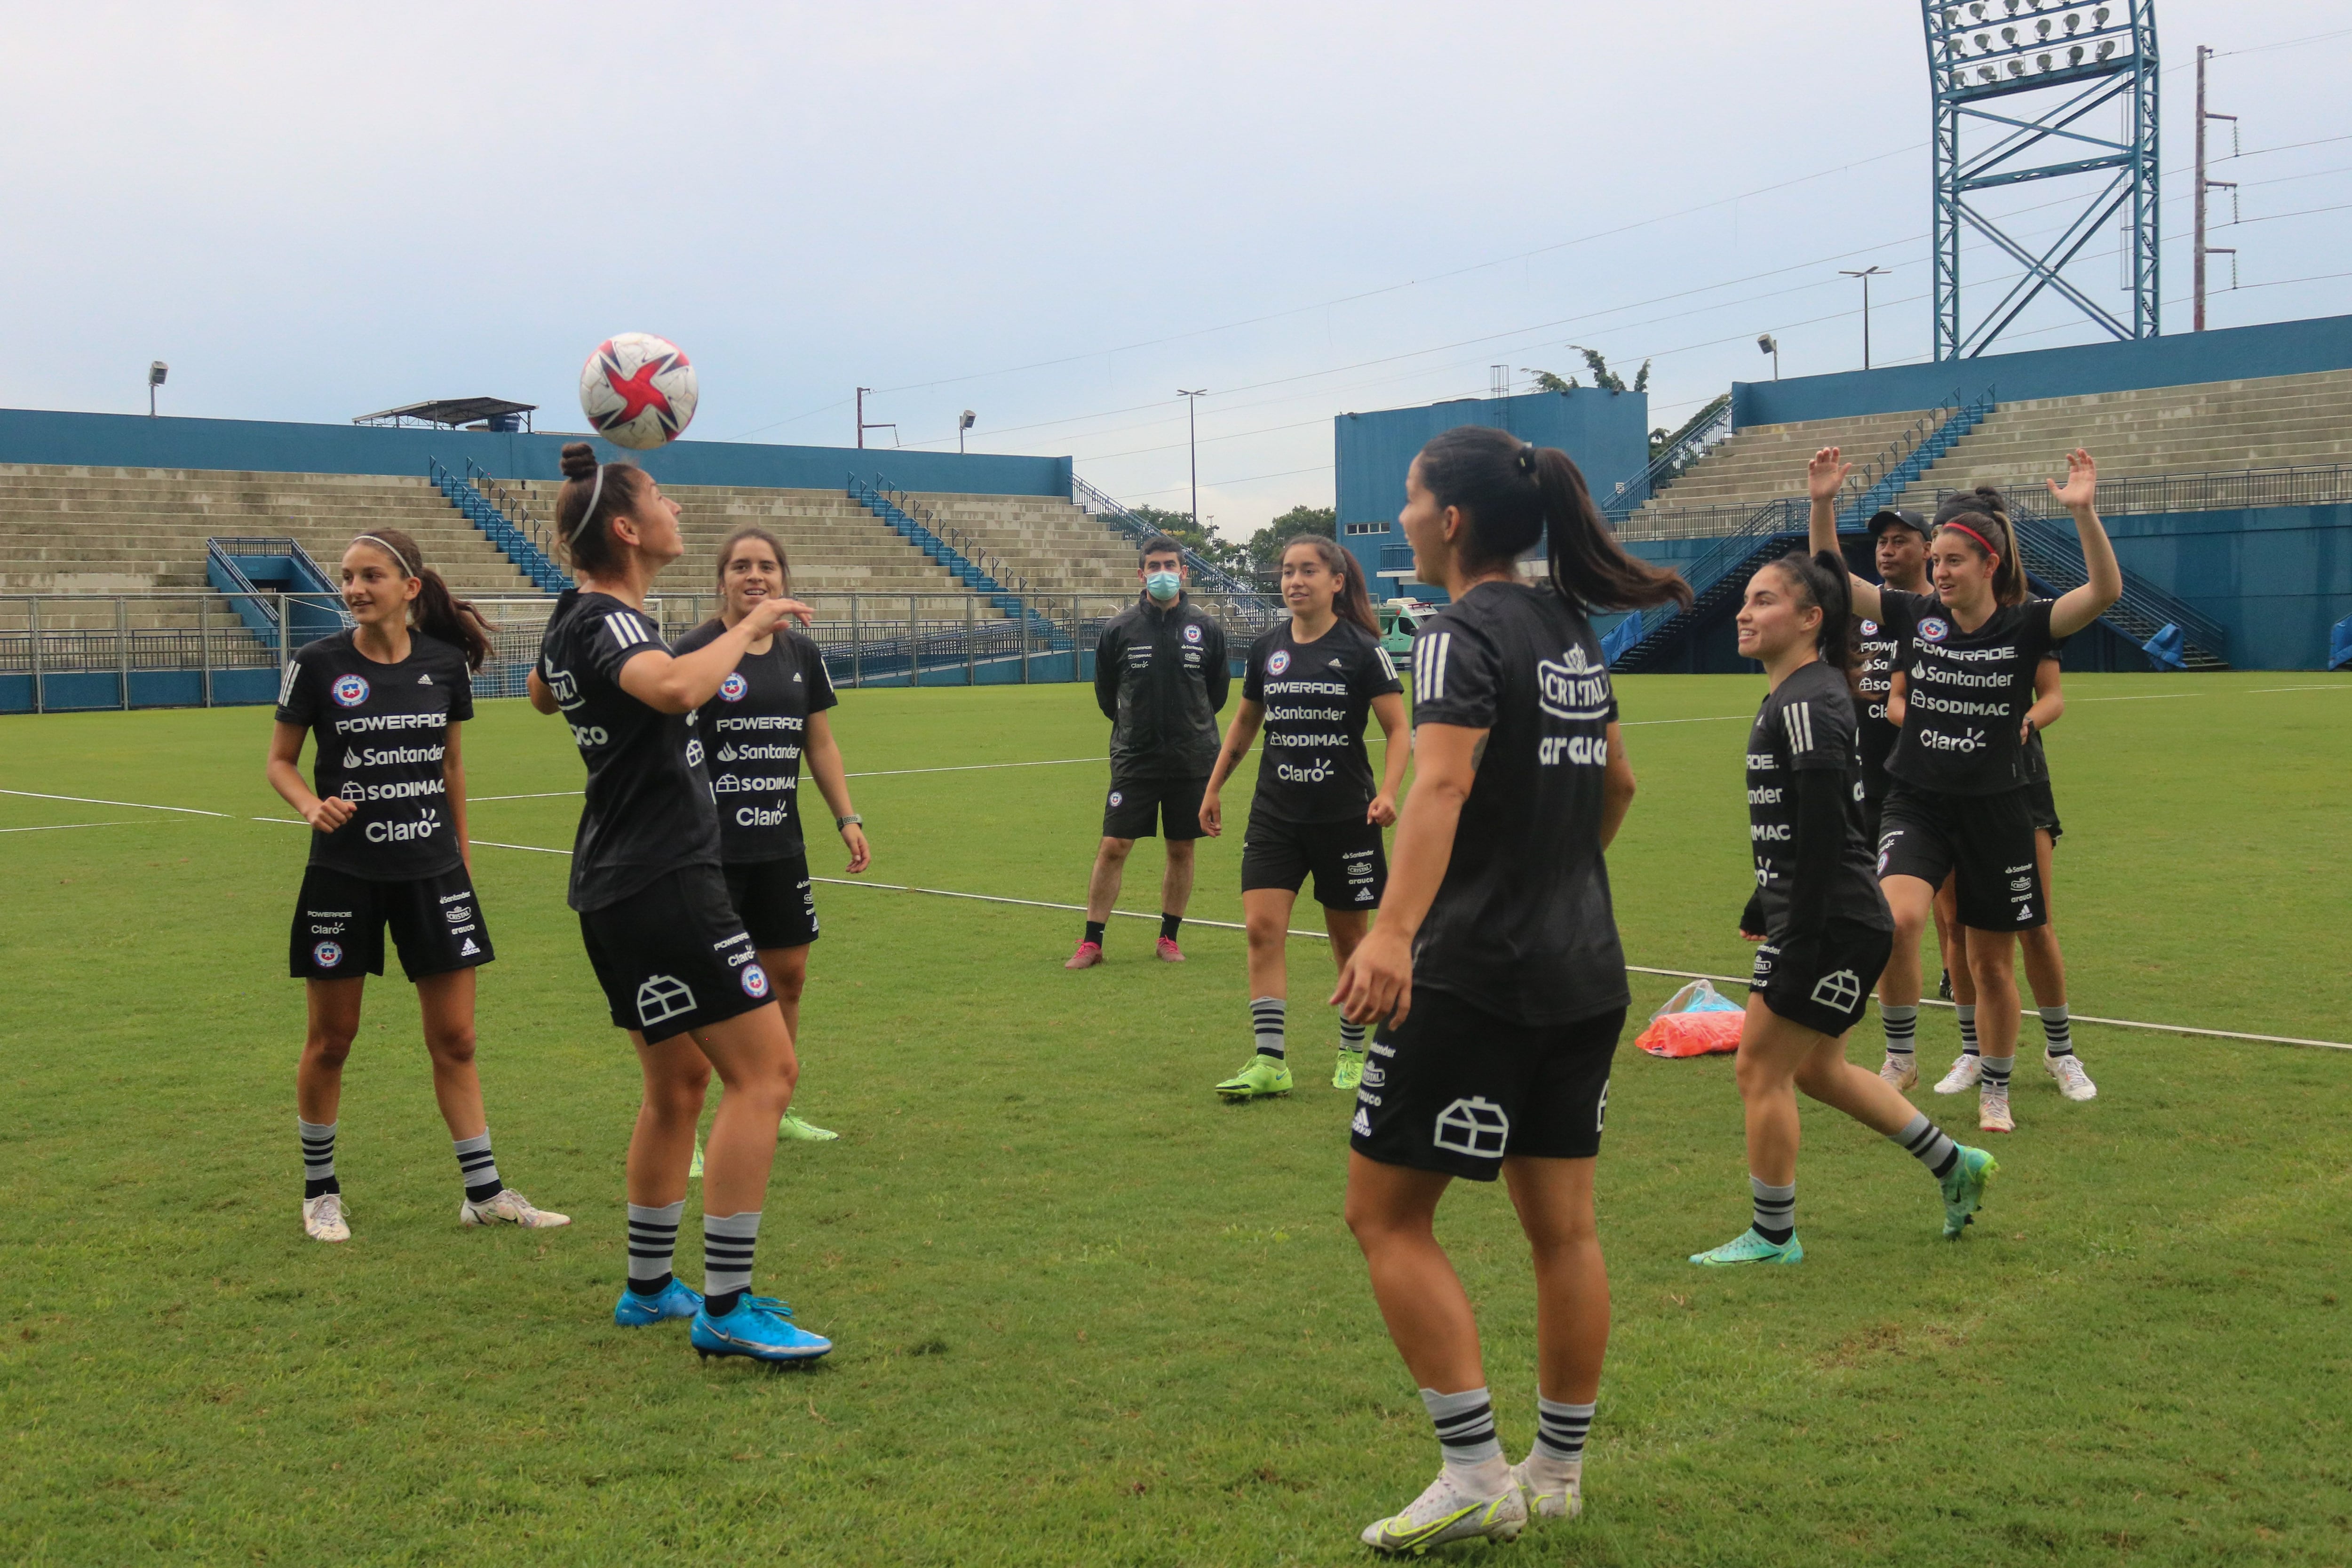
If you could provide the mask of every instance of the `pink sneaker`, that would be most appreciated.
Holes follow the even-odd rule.
[[[1082,942],[1066,963],[1065,968],[1068,970],[1082,970],[1100,964],[1104,962],[1103,949],[1099,943],[1092,942]]]
[[[1161,961],[1171,963],[1181,963],[1186,961],[1175,939],[1163,936],[1157,939],[1157,954]]]

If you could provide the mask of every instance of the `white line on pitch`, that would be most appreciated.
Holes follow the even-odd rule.
[[[1080,763],[1105,763],[1109,760],[1106,757],[1083,757],[1079,758],[906,769],[845,773],[847,778],[861,778],[961,771],[982,771],[993,769],[1019,768]]]
[[[0,789],[0,795],[83,804],[99,804],[130,808],[147,809],[228,819],[229,814],[192,808],[86,797],[78,797],[23,791]]]
[[[525,799],[568,797],[578,797],[585,793],[581,790],[562,791],[467,797],[469,804]]]
[[[1755,716],[1751,714],[1740,714],[1678,719],[1667,719],[1646,721],[1620,721],[1620,728],[1719,721],[1752,721]]]
[[[2252,689],[2249,694],[2262,694],[2292,691],[2329,690],[2352,690],[2352,682],[2333,684],[2295,686],[2270,689]]]
[[[2194,699],[2209,694],[2199,692],[2085,698],[2073,700],[2081,702],[2130,701]]]
[[[0,828],[0,832],[8,833],[57,830],[135,825],[131,821],[49,825]]]

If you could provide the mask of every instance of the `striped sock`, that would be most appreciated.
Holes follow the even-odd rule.
[[[1915,1052],[1916,1021],[1918,1009],[1916,1005],[1889,1005],[1882,1003],[1881,1011],[1887,1052],[1891,1056],[1911,1057]]]
[[[314,1125],[297,1117],[305,1175],[304,1196],[306,1200],[328,1193],[339,1193],[341,1189],[334,1167],[334,1145],[339,1121]]]
[[[1988,1089],[1998,1089],[2005,1093],[2010,1084],[2014,1059],[2013,1055],[2002,1058],[1982,1057],[1982,1086]]]
[[[657,1295],[672,1281],[676,1239],[681,1223],[684,1199],[660,1207],[627,1205],[627,1289],[642,1295]]]
[[[1481,1388],[1453,1394],[1442,1394],[1425,1387],[1419,1392],[1433,1422],[1447,1467],[1472,1467],[1500,1458],[1502,1451],[1494,1424],[1488,1390]]]
[[[490,1133],[487,1128],[482,1133],[472,1138],[452,1141],[468,1200],[478,1203],[495,1196],[503,1187],[493,1156]]]
[[[1958,1146],[1923,1112],[1917,1114],[1900,1131],[1888,1136],[1918,1160],[1939,1180],[1951,1170],[1958,1158]]]
[[[1592,1404],[1575,1405],[1555,1402],[1538,1395],[1538,1428],[1533,1452],[1560,1464],[1580,1462],[1596,1406]]]
[[[1956,1005],[1963,1057],[1977,1057],[1980,1055],[1977,1028],[1975,1005],[1960,1004]]]
[[[1751,1187],[1753,1201],[1753,1228],[1767,1240],[1778,1245],[1786,1244],[1793,1235],[1794,1184],[1774,1186],[1751,1173]]]
[[[1249,1003],[1256,1053],[1279,1060],[1285,1058],[1286,1002],[1282,997],[1256,997]]]
[[[1339,1024],[1340,1049],[1361,1054],[1365,1049],[1369,1025],[1362,1023],[1351,1023],[1343,1018]]]
[[[2055,1005],[2038,1008],[2045,1036],[2045,1053],[2052,1058],[2073,1055],[2068,1005],[2062,1003]]]
[[[704,1215],[705,1290],[707,1311],[715,1318],[730,1312],[751,1284],[756,1239],[762,1213],[758,1209],[723,1216]]]

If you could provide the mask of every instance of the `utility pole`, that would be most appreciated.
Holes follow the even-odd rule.
[[[1873,276],[1887,275],[1887,269],[1874,264],[1868,268],[1860,270],[1841,269],[1841,275],[1859,279],[1863,288],[1863,333],[1864,370],[1871,369],[1870,319],[1870,279]]]
[[[1192,498],[1191,517],[1196,531],[1201,525],[1198,498],[1197,458],[1197,433],[1196,412],[1198,396],[1206,395],[1206,389],[1178,389],[1178,395],[1188,399],[1188,442],[1191,451]]]
[[[2215,247],[2208,245],[2208,190],[2220,188],[2237,189],[2236,182],[2216,181],[2208,178],[2207,121],[2225,119],[2233,124],[2233,154],[2236,144],[2235,115],[2211,113],[2206,108],[2206,65],[2214,51],[2208,46],[2199,46],[2196,52],[2196,94],[2193,270],[2193,331],[2206,331],[2208,281],[2207,257],[2211,254],[2236,255],[2235,247]]]
[[[898,427],[894,422],[868,422],[865,420],[863,411],[863,397],[873,389],[858,387],[856,393],[857,448],[862,450],[866,448],[865,434],[869,429],[889,428],[894,431],[894,443],[897,439],[895,433]]]

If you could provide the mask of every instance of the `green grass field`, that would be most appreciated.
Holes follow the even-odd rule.
[[[840,1348],[803,1373],[697,1361],[680,1326],[616,1331],[608,1315],[623,1270],[622,1156],[639,1086],[632,1052],[604,1017],[552,854],[479,847],[474,868],[500,958],[482,977],[479,1056],[502,1172],[576,1225],[549,1237],[467,1230],[406,986],[378,981],[347,1078],[339,1158],[356,1238],[331,1249],[302,1237],[291,1082],[303,1004],[283,960],[305,837],[260,779],[268,714],[246,710],[0,719],[0,788],[215,810],[218,818],[0,795],[0,829],[109,825],[0,836],[0,1559],[17,1563],[1350,1563],[1358,1529],[1421,1489],[1435,1449],[1339,1219],[1349,1099],[1329,1089],[1326,948],[1293,944],[1293,1099],[1227,1108],[1207,1091],[1248,1049],[1240,933],[1192,927],[1182,968],[1151,963],[1147,923],[1116,922],[1106,968],[1066,974],[1076,913],[826,885],[804,1022],[802,1108],[843,1140],[779,1156],[759,1279]],[[2066,1105],[2030,1055],[1989,1210],[1963,1245],[1940,1242],[1934,1190],[1895,1149],[1811,1108],[1799,1190],[1803,1268],[1703,1277],[1683,1260],[1747,1222],[1739,1110],[1728,1063],[1619,1056],[1600,1192],[1618,1324],[1588,1468],[1588,1516],[1458,1560],[1593,1564],[2347,1563],[2352,1542],[2352,1054],[2079,1026],[2101,1099]],[[2074,678],[2050,750],[2065,824],[2056,896],[2078,1013],[2352,1039],[2352,973],[2344,963],[2352,682],[2317,675]],[[1642,795],[1611,860],[1630,961],[1737,974],[1747,879],[1740,726],[1759,679],[1631,678],[1621,688]],[[1082,763],[858,779],[881,881],[1066,903],[1082,898],[1104,770]],[[1106,729],[1083,687],[846,693],[835,727],[857,773],[1099,756]],[[1514,1455],[1533,1433],[1531,1287],[1503,1194],[1463,1184],[1441,1222],[1481,1309],[1499,1421]],[[581,769],[561,726],[499,701],[468,730],[476,795],[577,789]],[[478,839],[567,847],[576,798],[478,803]],[[1196,916],[1236,920],[1238,831],[1203,847]],[[1931,1079],[1957,1048],[1949,1013],[1926,1015],[1920,1050]],[[1140,847],[1125,907],[1154,907],[1160,854]],[[1634,976],[1637,1023],[1675,982]],[[1973,1137],[1972,1102],[1918,1098]]]

